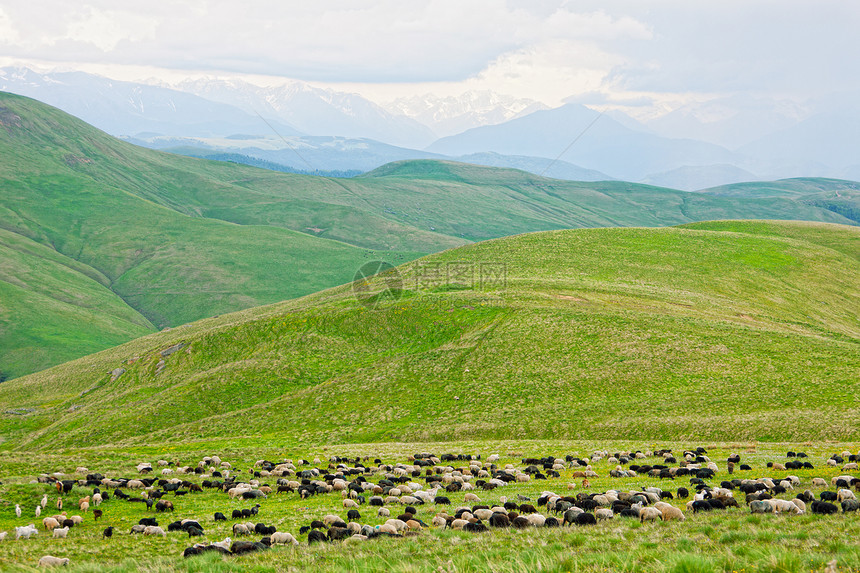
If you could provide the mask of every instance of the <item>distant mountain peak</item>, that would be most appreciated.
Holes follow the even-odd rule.
[[[393,113],[401,114],[414,119],[429,127],[441,136],[451,135],[476,127],[499,124],[532,112],[548,108],[545,104],[526,98],[518,98],[487,90],[469,90],[457,96],[440,96],[429,94],[401,97],[385,105],[386,109]]]

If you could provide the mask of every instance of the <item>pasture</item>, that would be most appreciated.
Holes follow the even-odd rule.
[[[697,493],[689,475],[663,479],[639,473],[632,477],[610,477],[618,463],[608,458],[616,453],[670,449],[677,462],[662,465],[679,468],[685,451],[701,447],[719,471],[704,483],[717,489],[723,481],[794,476],[801,482],[792,490],[773,497],[788,500],[809,489],[817,499],[823,491],[838,491],[830,479],[841,474],[860,475],[860,470],[841,471],[848,459],[832,467],[827,458],[846,451],[857,455],[859,444],[816,443],[784,444],[740,443],[614,443],[551,441],[481,441],[438,443],[385,443],[308,447],[276,445],[270,442],[219,440],[113,451],[106,448],[56,450],[52,453],[3,452],[0,457],[0,531],[10,532],[0,544],[0,568],[5,571],[31,571],[44,554],[69,559],[72,571],[560,571],[823,571],[835,558],[835,571],[860,571],[860,513],[814,514],[750,514],[743,492],[732,490],[741,507],[695,513],[685,508],[689,499],[665,499],[685,513],[685,521],[645,522],[618,515],[592,525],[558,527],[492,528],[484,532],[471,532],[433,525],[435,515],[477,505],[533,504],[544,517],[555,515],[537,501],[546,490],[562,496],[659,488],[676,496],[680,486]],[[437,492],[451,500],[451,506],[429,503],[416,505],[416,518],[429,527],[397,537],[327,542],[308,545],[308,535],[299,530],[330,513],[348,521],[342,492],[320,493],[303,499],[298,492],[276,492],[279,476],[269,475],[255,463],[263,459],[277,464],[291,459],[298,472],[319,468],[321,481],[339,465],[331,458],[348,457],[345,467],[355,468],[356,456],[368,470],[345,476],[347,482],[362,477],[372,484],[394,476],[397,464],[410,465],[406,479],[428,490],[427,473],[444,476],[443,467],[466,470],[469,460],[442,461],[412,474],[411,456],[419,453],[481,455],[480,465],[492,472],[490,457],[498,470],[509,465],[522,473],[527,458],[557,457],[564,462],[555,478],[539,464],[538,469],[549,478],[510,483],[498,488]],[[98,506],[104,516],[94,522],[92,508],[81,513],[75,503],[94,489],[75,484],[70,492],[59,495],[54,483],[31,483],[38,475],[63,472],[62,478],[86,480],[77,467],[112,478],[177,478],[193,485],[214,480],[210,465],[202,473],[178,474],[178,466],[196,467],[204,457],[216,455],[229,464],[237,482],[256,479],[275,490],[262,500],[241,500],[211,487],[179,496],[168,492],[160,499],[174,502],[174,512],[157,513],[143,503],[111,498]],[[229,556],[210,554],[183,559],[183,551],[194,544],[221,541],[225,539],[259,541],[263,535],[234,536],[232,525],[248,521],[264,524],[295,535],[299,545],[277,546],[257,553]],[[42,518],[56,514],[56,498],[63,497],[66,514],[83,516],[83,522],[71,528],[66,539],[55,539],[42,527]],[[358,522],[375,527],[387,522],[369,502],[373,492],[365,492]],[[166,533],[165,537],[129,534],[141,518],[155,518]],[[167,531],[170,522],[195,518],[203,528],[204,536],[190,538],[185,531]],[[586,488],[577,473],[586,469],[564,461],[568,456],[587,460],[598,477],[590,477]],[[40,532],[30,539],[14,540],[15,527],[33,523]],[[808,461],[815,468],[781,470],[767,467],[767,463],[784,464],[791,461]],[[247,509],[259,503],[259,513],[248,519],[230,519],[233,509]],[[727,472],[727,458],[734,453],[752,469]],[[661,464],[664,457],[650,456],[620,464],[624,467]],[[402,503],[385,503],[393,518],[404,512]],[[33,511],[46,493],[49,504],[38,519]],[[137,464],[151,462],[154,472],[139,474]],[[825,478],[828,487],[813,487],[812,478]],[[481,502],[463,502],[467,493],[477,494]],[[101,534],[108,525],[116,528],[110,540]],[[787,451],[804,452],[809,458],[786,457]],[[130,496],[142,496],[141,490],[118,488]],[[214,512],[224,512],[227,521],[214,521]],[[591,456],[600,450],[609,455],[592,461]],[[21,518],[15,516],[15,503],[23,509]],[[482,478],[466,477],[474,485]],[[173,465],[158,466],[159,459]]]

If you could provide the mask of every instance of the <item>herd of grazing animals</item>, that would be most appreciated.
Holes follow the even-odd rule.
[[[142,538],[164,538],[173,533],[190,538],[206,538],[206,529],[226,521],[231,535],[220,541],[200,541],[184,549],[184,557],[214,552],[229,556],[267,550],[275,545],[298,546],[303,535],[307,544],[339,542],[358,543],[380,537],[404,538],[420,534],[427,529],[440,528],[479,533],[491,530],[588,526],[617,518],[631,518],[643,523],[662,521],[682,522],[701,512],[726,511],[745,505],[752,514],[860,514],[860,505],[853,490],[860,491],[860,479],[846,472],[858,470],[860,454],[836,453],[825,461],[826,468],[841,468],[843,473],[828,480],[816,476],[805,485],[798,476],[752,477],[753,469],[734,454],[726,460],[727,479],[716,478],[723,470],[708,458],[705,448],[695,448],[676,455],[670,450],[638,452],[594,452],[587,460],[574,456],[521,459],[522,470],[515,464],[497,464],[500,456],[454,455],[414,454],[405,463],[385,464],[381,459],[332,457],[324,470],[320,460],[276,463],[260,459],[245,475],[217,456],[205,457],[193,466],[179,467],[167,461],[137,464],[138,477],[108,477],[79,466],[76,471],[86,477],[72,480],[62,473],[40,475],[32,484],[50,484],[57,491],[57,514],[41,518],[43,530],[56,540],[71,540],[87,516],[112,523],[101,532],[105,543],[122,530]],[[259,520],[270,496],[294,495],[302,501],[315,496],[337,495],[345,513],[312,517],[294,534]],[[581,479],[567,483],[565,490],[589,488],[591,479],[602,478],[594,468],[601,462],[609,465],[608,477],[618,479],[619,487],[598,492],[558,493],[546,487],[535,500],[516,492],[518,485],[544,480]],[[239,503],[244,507],[174,520],[164,527],[157,521],[166,514],[176,515],[183,495],[221,491],[212,508],[222,503]],[[129,528],[111,520],[111,509],[119,504],[137,505],[144,516]],[[766,464],[774,472],[815,469],[805,453],[787,452],[788,462]],[[661,487],[621,487],[644,476],[673,484],[681,478],[686,485],[665,489]],[[32,523],[14,527],[14,539],[20,541],[39,535],[39,529]],[[38,561],[40,566],[67,565],[70,559],[47,555]],[[77,513],[71,516],[62,510],[63,499],[76,498]],[[505,492],[496,503],[484,503],[480,497],[498,490]],[[46,493],[35,506],[34,514],[37,518],[51,501]],[[26,518],[22,502],[15,505],[16,519]],[[462,498],[463,506],[453,507],[452,498]],[[2,531],[0,541],[4,541],[10,532]],[[200,479],[199,484],[179,477]],[[665,500],[684,503],[681,508]],[[158,470],[161,478],[149,476]],[[169,493],[175,500],[162,499]]]

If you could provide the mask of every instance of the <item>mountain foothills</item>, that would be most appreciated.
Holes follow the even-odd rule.
[[[280,446],[382,441],[548,438],[610,440],[622,434],[644,440],[753,441],[858,440],[857,397],[841,392],[860,372],[860,228],[832,224],[792,222],[724,221],[657,229],[617,228],[548,231],[498,239],[446,251],[400,267],[403,288],[367,307],[345,285],[299,299],[205,320],[157,334],[0,385],[0,402],[22,415],[2,414],[0,426],[5,448],[39,449],[101,444],[130,448],[176,440],[218,447],[219,440]],[[448,269],[447,279],[438,281],[440,268]]]
[[[0,371],[3,377],[17,377],[148,333],[206,317],[296,297],[350,281],[362,263],[379,258],[399,264],[427,254],[511,234],[583,227],[674,225],[717,218],[797,219],[856,225],[858,196],[845,181],[805,180],[807,192],[769,193],[713,191],[692,193],[615,181],[589,183],[552,180],[519,171],[429,160],[396,162],[350,180],[287,174],[230,163],[188,158],[141,148],[116,139],[50,106],[19,96],[0,94],[0,293]]]

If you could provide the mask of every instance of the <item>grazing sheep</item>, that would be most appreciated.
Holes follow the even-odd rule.
[[[612,509],[604,508],[600,508],[595,511],[595,517],[599,520],[605,520],[612,519],[614,516]]]
[[[46,530],[52,530],[56,528],[60,525],[58,520],[53,517],[47,517],[43,519],[43,525]]]
[[[79,507],[80,511],[85,512],[89,510],[89,503],[87,502],[82,502]]]
[[[640,523],[644,523],[646,521],[657,521],[657,519],[663,520],[663,515],[659,509],[652,507],[646,507],[639,510]]]
[[[673,506],[667,504],[666,506],[659,509],[660,513],[661,511],[663,521],[685,521],[686,518],[684,513],[679,509]]]
[[[755,500],[750,502],[749,507],[752,514],[760,513],[761,514],[774,512],[774,506],[767,502],[771,500]]]
[[[68,566],[69,562],[69,558],[58,558],[50,555],[46,555],[41,557],[38,563],[40,567]]]
[[[33,524],[28,525],[20,527],[15,527],[15,539],[17,540],[22,538],[25,539],[29,539],[33,535],[37,535],[38,531]]]
[[[860,502],[855,499],[848,499],[841,502],[841,506],[844,513],[851,512],[855,512],[860,510]]]
[[[45,509],[48,502],[48,496],[46,493],[41,500],[40,504],[43,510],[44,509]]]
[[[157,526],[146,526],[143,532],[144,536],[154,535],[166,537],[166,533],[161,527]]]
[[[232,531],[234,536],[245,535],[251,535],[251,532],[245,524],[237,523],[233,525]]]
[[[66,538],[69,530],[68,526],[63,528],[57,528],[53,529],[52,536],[54,538]]]
[[[147,526],[146,526],[139,524],[134,524],[130,530],[130,534],[139,534],[143,533]]]
[[[15,507],[15,513],[17,518],[20,518],[22,514],[22,511],[19,504],[16,504]]]

